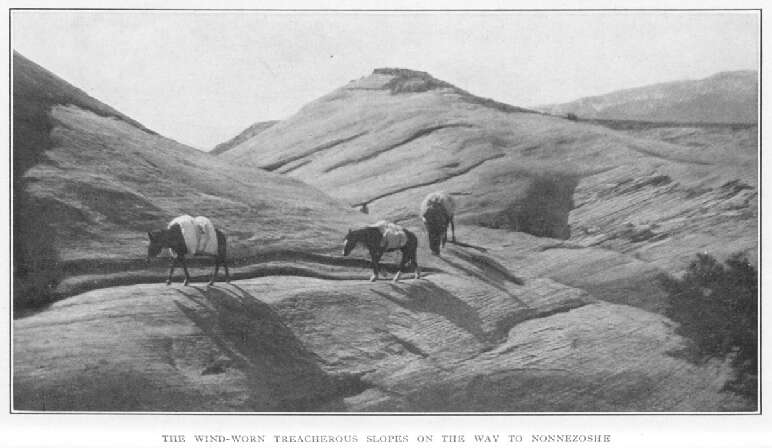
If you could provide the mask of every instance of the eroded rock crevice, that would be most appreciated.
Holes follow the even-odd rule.
[[[570,176],[549,175],[534,178],[523,194],[519,195],[516,199],[498,212],[486,214],[477,219],[477,224],[485,227],[509,230],[528,233],[537,236],[568,240],[571,236],[571,229],[569,223],[569,215],[574,206],[574,193],[578,184],[578,178]]]

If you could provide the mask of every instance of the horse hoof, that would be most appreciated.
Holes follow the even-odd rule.
[[[187,282],[186,280],[183,284],[183,286],[188,286],[189,284],[188,280]]]
[[[212,281],[208,282],[208,286],[212,286],[214,283],[215,282]]]
[[[167,280],[166,283],[167,287],[169,285],[171,285],[171,280]]]

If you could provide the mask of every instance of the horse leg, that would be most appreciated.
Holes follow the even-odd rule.
[[[393,282],[398,282],[401,276],[402,271],[406,268],[406,264],[410,259],[409,254],[409,250],[404,248],[402,250],[402,259],[401,259],[397,274],[393,277]]]
[[[371,283],[378,279],[379,275],[380,268],[379,261],[381,256],[379,253],[375,252],[371,252],[371,257],[373,270],[373,274],[370,279]]]
[[[184,256],[183,256],[179,258],[181,262],[184,270],[185,276],[184,286],[188,286],[190,279],[189,273],[187,268],[186,263]]]
[[[415,271],[414,272],[414,279],[420,279],[420,268],[417,261],[417,240],[415,242],[409,249],[407,255],[409,260],[414,266]]]
[[[378,263],[379,276],[387,277],[387,275],[384,270],[381,264],[380,263],[380,259],[381,261],[383,254],[384,256],[384,252],[381,252],[378,258],[379,265]]]
[[[414,279],[419,279],[420,277],[420,268],[417,261],[417,248],[413,251],[412,262],[414,264],[415,270]]]
[[[227,263],[227,244],[225,235],[220,231],[216,231],[218,244],[218,257],[219,261],[225,269],[226,281],[228,283],[230,283],[229,269]],[[217,266],[215,269],[215,277],[217,272]],[[214,281],[214,278],[211,280]]]
[[[170,268],[166,284],[169,285],[172,283],[172,277],[176,264],[177,259],[176,258],[172,258],[170,264]]]
[[[453,217],[452,218],[451,216],[450,221],[452,232],[452,242],[456,243],[455,231]]]
[[[445,227],[443,236],[442,241],[442,247],[444,248],[446,244],[447,240],[447,224]]]
[[[215,265],[213,273],[209,283],[207,284],[212,285],[213,285],[216,279],[219,269],[220,261],[219,257],[215,257]]]

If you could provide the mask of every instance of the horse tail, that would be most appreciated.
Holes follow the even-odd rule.
[[[417,237],[414,233],[409,231],[410,230],[404,229],[408,239],[407,244],[408,248],[408,252],[412,261],[417,265],[417,251],[418,241]]]
[[[224,233],[220,229],[215,229],[217,240],[217,245],[218,257],[224,262],[226,258],[227,254],[227,239]]]

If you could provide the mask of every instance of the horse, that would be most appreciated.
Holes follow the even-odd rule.
[[[428,235],[429,245],[432,252],[436,255],[440,255],[440,244],[443,248],[447,241],[447,236],[448,224],[450,224],[452,231],[452,241],[456,243],[454,221],[455,202],[451,196],[443,192],[435,192],[428,195],[421,203],[420,212],[421,217]]]
[[[384,253],[399,250],[403,253],[397,274],[393,278],[394,283],[398,281],[403,271],[412,263],[415,267],[415,279],[420,278],[420,268],[417,262],[417,251],[418,241],[416,235],[408,230],[397,226],[390,228],[393,229],[398,228],[404,235],[403,241],[400,241],[401,244],[397,247],[390,246],[385,239],[381,229],[378,225],[352,230],[350,228],[344,240],[343,256],[348,256],[355,247],[359,244],[364,245],[370,253],[373,270],[373,274],[370,279],[371,283],[378,279],[380,269],[379,261]]]
[[[206,255],[214,257],[215,265],[209,284],[214,284],[221,263],[225,270],[226,282],[230,282],[229,270],[226,261],[226,236],[221,230],[214,228],[209,220],[203,217],[192,218],[184,214],[170,222],[167,228],[148,232],[149,244],[147,253],[148,259],[156,256],[165,248],[169,248],[172,253],[170,268],[166,285],[171,284],[173,272],[178,262],[182,265],[185,275],[184,285],[188,286],[190,278],[185,259],[185,255]],[[216,244],[212,241],[207,241],[206,235],[212,233],[216,234]]]

